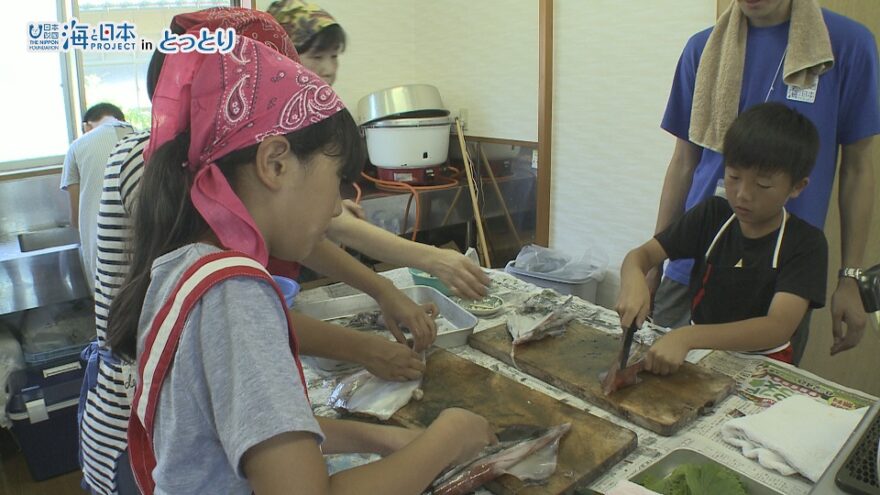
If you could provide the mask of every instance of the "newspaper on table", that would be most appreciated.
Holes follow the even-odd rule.
[[[760,412],[771,405],[793,395],[802,394],[845,409],[854,409],[870,405],[878,399],[871,396],[824,379],[804,370],[761,356],[722,352],[697,353],[692,360],[700,365],[732,377],[737,381],[737,391],[676,436],[664,437],[628,422],[602,409],[467,346],[449,349],[457,355],[497,372],[565,403],[632,430],[638,434],[638,448],[590,485],[593,490],[604,492],[613,488],[620,479],[630,479],[674,450],[689,449],[696,451],[739,473],[784,494],[808,494],[813,485],[801,476],[783,476],[768,470],[744,456],[720,437],[721,426],[730,419]],[[581,323],[611,333],[621,333],[618,315],[610,310],[574,297],[570,309]],[[502,298],[509,306],[514,306],[524,293],[535,291],[537,287],[499,271],[490,273],[493,282],[490,293]],[[300,300],[317,301],[354,293],[348,286],[338,284],[307,291],[299,295]],[[322,404],[328,391],[328,382],[306,368],[306,376],[313,404]],[[370,462],[377,456],[329,456],[328,462],[332,472]],[[636,334],[635,340],[649,346],[664,330],[649,323]],[[381,273],[399,287],[412,286],[412,278],[405,268]],[[503,310],[489,318],[481,319],[474,332],[494,327],[507,320]],[[315,413],[324,416],[333,416],[336,412],[317,406]],[[482,489],[478,494],[482,495],[490,493]]]

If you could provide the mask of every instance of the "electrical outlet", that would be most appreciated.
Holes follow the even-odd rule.
[[[458,111],[457,118],[460,122],[462,130],[467,130],[468,125],[468,118],[469,116],[467,108],[460,108]]]

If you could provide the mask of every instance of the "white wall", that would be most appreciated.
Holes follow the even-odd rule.
[[[659,127],[680,52],[690,35],[714,23],[715,1],[671,0],[633,3],[616,0],[555,0],[554,79],[551,217],[551,246],[570,252],[582,252],[586,244],[600,240],[609,257],[609,271],[599,288],[598,303],[612,306],[619,287],[619,267],[627,251],[647,240],[653,233],[662,182],[674,143],[673,138]]]
[[[319,5],[333,15],[345,30],[348,37],[348,47],[340,59],[340,71],[334,88],[349,107],[355,109],[359,99],[372,92],[387,87],[412,83],[426,83],[438,86],[447,108],[455,114],[463,108],[468,110],[468,134],[531,141],[537,141],[538,61],[538,0],[373,0],[365,1],[343,0],[318,0]],[[257,0],[256,7],[264,11],[271,1]]]
[[[658,0],[650,2],[629,2],[617,0],[555,0],[553,163],[551,215],[551,247],[582,254],[587,243],[599,240],[609,259],[609,270],[599,289],[599,303],[612,306],[619,287],[619,266],[627,251],[648,239],[653,232],[661,186],[674,139],[659,128],[676,63],[687,38],[714,22],[716,4],[711,0]],[[447,107],[454,113],[465,107],[469,112],[468,134],[537,141],[538,61],[538,0],[319,0],[320,5],[334,15],[349,35],[349,46],[343,55],[336,90],[351,108],[364,95],[387,86],[421,82],[438,85]],[[257,7],[265,10],[268,0],[258,0]]]

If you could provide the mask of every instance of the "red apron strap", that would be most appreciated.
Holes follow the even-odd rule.
[[[290,349],[295,361],[307,397],[306,383],[298,356],[298,345],[281,290],[259,262],[239,252],[225,251],[203,256],[186,271],[154,319],[146,338],[145,346],[138,363],[138,380],[133,401],[128,431],[129,454],[134,475],[141,492],[146,495],[152,495],[155,488],[152,472],[156,464],[153,448],[153,429],[158,402],[162,386],[175,356],[181,334],[190,311],[207,291],[216,284],[233,277],[252,277],[268,281],[275,290],[287,316]]]

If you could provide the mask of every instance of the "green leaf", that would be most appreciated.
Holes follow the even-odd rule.
[[[736,473],[725,467],[713,464],[686,464],[677,467],[672,473],[660,480],[652,478],[646,479],[643,484],[646,488],[664,495],[748,495]]]

